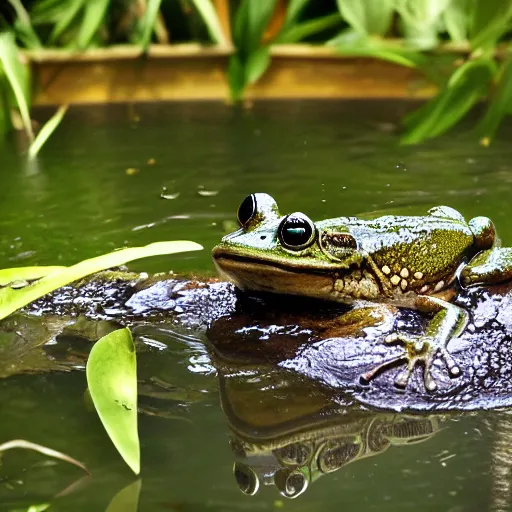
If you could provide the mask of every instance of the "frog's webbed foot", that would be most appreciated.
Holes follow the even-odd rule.
[[[395,380],[395,386],[402,388],[406,387],[415,368],[418,364],[424,366],[423,373],[424,384],[427,391],[435,391],[437,388],[437,384],[431,373],[433,363],[438,355],[443,359],[447,367],[450,376],[455,377],[461,375],[461,370],[442,343],[436,342],[435,338],[427,336],[421,336],[403,333],[392,333],[386,337],[384,341],[389,344],[399,342],[404,343],[405,353],[381,364],[361,376],[363,381],[369,382],[379,374],[388,369],[395,366],[400,363],[406,363],[406,367],[397,376]]]

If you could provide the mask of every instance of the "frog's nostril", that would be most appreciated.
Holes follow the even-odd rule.
[[[261,240],[265,240],[267,236],[265,235],[261,235],[260,238]]]

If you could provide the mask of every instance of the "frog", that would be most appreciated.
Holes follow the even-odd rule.
[[[471,287],[498,284],[512,279],[512,248],[502,247],[493,223],[488,217],[475,217],[467,222],[461,213],[448,206],[435,206],[424,215],[385,215],[371,219],[359,217],[340,217],[314,222],[304,213],[298,212],[282,215],[274,198],[265,193],[252,193],[241,202],[237,215],[239,228],[221,239],[212,252],[213,261],[220,274],[232,282],[242,292],[265,292],[338,302],[357,308],[363,307],[370,312],[382,307],[414,309],[429,316],[424,332],[417,334],[394,328],[382,339],[385,344],[403,344],[404,352],[379,364],[360,376],[361,383],[369,384],[377,375],[401,365],[394,381],[395,386],[405,390],[417,366],[422,368],[424,387],[430,393],[439,387],[432,374],[433,363],[440,357],[450,377],[455,378],[461,375],[462,370],[448,349],[449,342],[460,337],[468,325],[469,312],[452,302],[461,291]]]

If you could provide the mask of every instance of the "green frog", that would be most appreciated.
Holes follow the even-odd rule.
[[[468,321],[468,312],[451,302],[461,288],[498,283],[512,278],[512,249],[500,247],[492,221],[485,217],[476,217],[467,222],[459,212],[447,206],[434,207],[424,216],[383,216],[369,221],[355,217],[341,217],[314,223],[304,213],[280,214],[275,200],[266,193],[254,193],[243,200],[238,211],[239,229],[225,237],[213,250],[213,258],[218,270],[241,290],[288,294],[340,302],[371,311],[382,306],[412,308],[432,315],[424,333],[416,335],[398,331],[385,337],[385,343],[403,343],[405,351],[399,357],[386,361],[362,375],[362,380],[368,382],[381,372],[403,362],[406,366],[396,377],[394,385],[405,388],[417,364],[422,364],[425,388],[430,392],[438,388],[431,373],[432,364],[439,355],[444,361],[450,376],[457,377],[462,371],[447,349],[448,342],[463,333]]]

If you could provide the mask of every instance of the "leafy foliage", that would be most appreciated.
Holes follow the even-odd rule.
[[[95,343],[88,358],[86,369],[87,381],[91,398],[104,427],[113,443],[122,457],[135,474],[140,474],[140,448],[138,436],[137,407],[137,382],[135,349],[132,337],[128,328],[117,330],[105,336]]]
[[[418,142],[439,135],[458,122],[477,101],[489,97],[489,107],[478,128],[478,133],[488,138],[494,135],[503,117],[512,110],[510,95],[510,50],[512,11],[512,0],[337,0],[331,4],[306,0],[289,0],[285,3],[274,0],[226,0],[224,6],[230,5],[231,32],[234,49],[227,71],[233,101],[241,100],[249,86],[259,80],[270,68],[274,46],[304,41],[325,44],[341,55],[374,58],[417,69],[440,88],[439,95],[404,121],[404,143]],[[229,28],[222,25],[212,0],[36,0],[25,4],[20,0],[8,0],[15,13],[15,21],[9,31],[0,34],[0,132],[10,129],[12,109],[18,110],[30,142],[34,138],[30,118],[30,83],[28,70],[14,43],[35,52],[46,46],[81,50],[121,42],[135,44],[145,53],[153,41],[166,42],[176,32],[175,28],[187,27],[188,37],[230,48]],[[456,44],[459,51],[452,60],[466,61],[453,66],[450,73],[437,64],[442,59],[437,50],[448,41]],[[61,111],[43,131],[39,142],[46,140],[62,116]],[[488,61],[482,68],[481,56]]]

